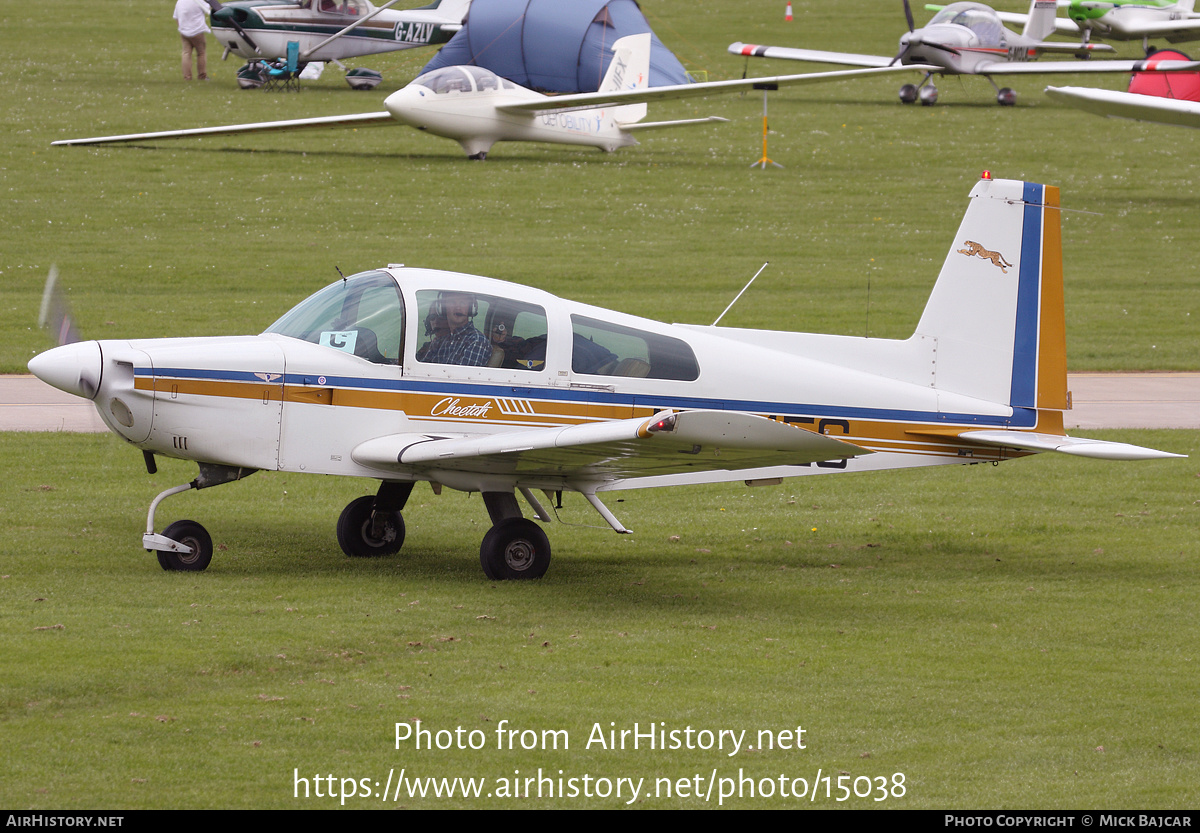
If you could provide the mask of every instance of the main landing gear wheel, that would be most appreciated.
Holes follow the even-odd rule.
[[[919,89],[919,98],[921,106],[931,106],[937,103],[938,97],[938,89],[932,85],[928,85]]]
[[[550,563],[551,553],[548,537],[537,524],[526,518],[510,518],[492,527],[484,537],[480,550],[481,565],[488,578],[494,580],[538,579],[544,575]]]
[[[1000,89],[997,94],[997,103],[1002,106],[1015,106],[1016,100],[1016,92],[1010,88],[1005,87]]]
[[[916,85],[910,83],[902,86],[899,91],[899,97],[902,103],[909,104],[916,102],[918,95],[918,89]]]
[[[180,520],[169,525],[163,532],[164,536],[190,548],[192,552],[187,554],[167,551],[157,551],[157,557],[162,569],[169,571],[204,571],[210,563],[213,552],[213,544],[210,536],[203,526],[191,520]]]
[[[364,496],[349,503],[340,515],[337,525],[337,535],[338,541],[345,554],[351,557],[377,557],[395,554],[401,549],[405,536],[405,525],[400,511],[384,512],[374,512],[376,497]]]

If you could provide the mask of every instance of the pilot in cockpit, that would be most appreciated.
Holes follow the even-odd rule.
[[[478,303],[472,293],[449,291],[439,294],[430,311],[435,321],[426,320],[433,338],[418,351],[417,359],[424,362],[459,365],[483,366],[489,363],[493,349],[490,340],[474,326],[473,319],[478,312]],[[444,318],[447,330],[440,338],[436,334],[436,321],[438,317]]]

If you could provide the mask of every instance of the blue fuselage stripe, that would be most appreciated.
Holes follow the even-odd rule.
[[[732,400],[681,395],[638,393],[621,393],[591,390],[458,382],[439,380],[385,379],[328,375],[323,377],[320,387],[345,388],[390,392],[529,399],[662,409],[705,409],[738,411],[782,416],[846,418],[863,420],[1012,427],[1031,427],[1036,424],[1036,414],[1016,408],[1011,417],[978,414],[835,406],[761,400]],[[140,367],[135,369],[136,376],[166,379],[200,379],[218,381],[299,386],[319,386],[316,374],[286,374],[269,382],[252,372],[181,368],[158,368]]]

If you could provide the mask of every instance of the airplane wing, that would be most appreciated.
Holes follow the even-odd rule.
[[[1139,60],[1062,61],[1028,62],[996,62],[977,65],[976,74],[989,76],[996,75],[1020,75],[1154,72],[1189,72],[1200,71],[1200,61],[1156,60],[1152,57]]]
[[[496,106],[498,110],[509,112],[551,111],[559,112],[608,106],[710,95],[722,92],[819,83],[910,70],[924,71],[937,68],[920,65],[898,66],[756,78],[665,86],[642,89],[549,96],[541,99]]]
[[[730,53],[750,57],[760,57],[876,68],[890,68],[895,62],[895,57],[854,54],[805,49],[748,44],[736,42],[727,47]]]
[[[442,470],[519,478],[526,481],[549,480],[590,484],[668,474],[728,471],[846,459],[872,452],[835,438],[748,413],[704,410],[661,412],[652,417],[462,437],[404,434],[381,437],[359,444],[351,453],[356,462],[379,469],[414,472]]]
[[[1164,98],[1133,93],[1077,87],[1051,87],[1046,88],[1045,92],[1051,98],[1098,115],[1148,121],[1196,128],[1200,128],[1200,102]]]
[[[54,141],[51,145],[79,145],[144,141],[192,136],[281,131],[301,129],[355,126],[399,125],[387,111],[379,112],[255,123],[198,128],[181,130],[97,137]]]

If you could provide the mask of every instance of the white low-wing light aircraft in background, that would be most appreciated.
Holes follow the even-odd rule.
[[[641,34],[623,37],[613,44],[614,55],[598,92],[548,96],[522,87],[484,68],[473,66],[446,67],[426,73],[385,99],[386,111],[369,113],[56,141],[53,145],[79,145],[145,141],[207,135],[280,131],[300,129],[402,124],[457,141],[472,159],[484,159],[495,142],[520,141],[589,146],[610,152],[634,144],[636,131],[726,121],[718,117],[643,123],[647,102],[865,77],[922,67],[893,67],[648,87],[651,35]]]
[[[1200,128],[1200,102],[1172,99],[1135,93],[1079,87],[1051,87],[1046,88],[1045,92],[1050,98],[1097,115]]]
[[[997,90],[997,102],[1005,107],[1016,103],[1016,94],[1010,87],[998,88],[992,76],[1104,72],[1125,73],[1144,71],[1184,71],[1200,69],[1200,62],[1140,60],[1071,61],[1031,62],[1042,53],[1092,51],[1112,48],[1093,44],[1052,43],[1040,40],[1053,31],[1055,0],[1033,0],[1023,33],[1019,35],[1006,29],[994,9],[980,3],[956,2],[941,8],[924,28],[914,30],[911,13],[906,0],[910,31],[901,37],[899,53],[891,57],[736,43],[730,45],[729,52],[740,55],[870,67],[884,67],[899,64],[934,65],[920,85],[905,84],[899,92],[903,103],[918,101],[927,106],[936,103],[939,91],[929,82],[933,74],[985,76]]]
[[[1083,43],[1088,43],[1092,37],[1111,40],[1140,40],[1147,50],[1150,38],[1163,38],[1172,43],[1200,40],[1200,15],[1195,12],[1195,0],[1058,0],[1058,6],[1066,9],[1066,17],[1056,17],[1054,21],[1054,33],[1079,37]],[[1024,25],[1028,19],[1028,14],[998,12],[1003,22]]]
[[[289,43],[297,43],[299,62],[339,62],[357,57],[445,43],[461,28],[472,0],[439,0],[421,8],[399,10],[391,8],[403,0],[391,0],[377,7],[366,0],[238,0],[223,4],[214,0],[208,0],[214,10],[210,21],[214,37],[230,52],[252,61],[285,59]],[[348,76],[351,85],[355,86],[353,77]]]
[[[1067,392],[1059,198],[1055,187],[985,177],[970,193],[969,206],[914,334],[904,340],[664,324],[555,297],[533,288],[475,276],[393,265],[338,281],[300,303],[259,336],[75,342],[46,351],[28,362],[33,374],[61,390],[92,400],[109,429],[144,452],[149,471],[157,454],[198,462],[197,480],[161,492],[150,505],[143,543],[167,570],[203,570],[213,556],[210,536],[196,521],[176,521],[157,534],[154,515],[161,501],[175,493],[236,481],[258,469],[356,476],[382,481],[377,493],[349,503],[336,525],[340,546],[350,556],[394,554],[405,541],[402,509],[420,481],[481,494],[493,525],[480,544],[481,564],[490,579],[540,578],[550,562],[549,539],[536,523],[523,517],[518,492],[541,521],[551,517],[534,491],[580,493],[617,532],[628,532],[598,497],[609,490],[740,480],[756,485],[791,476],[1000,461],[1049,450],[1115,461],[1179,456],[1127,444],[1067,437],[1062,424]]]

